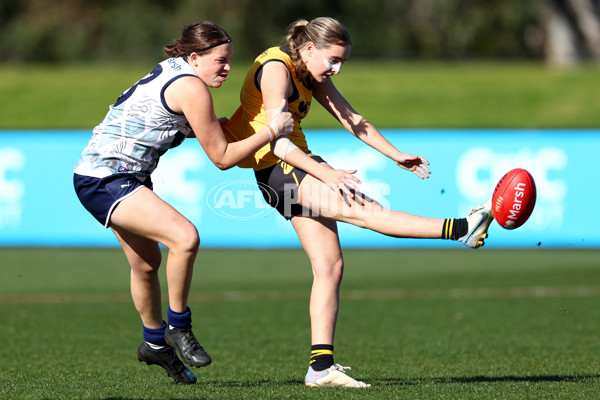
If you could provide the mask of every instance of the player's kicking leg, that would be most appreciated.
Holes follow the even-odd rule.
[[[306,176],[299,186],[297,193],[297,202],[304,207],[329,219],[348,223],[393,237],[402,238],[409,238],[446,239],[459,241],[469,247],[477,248],[482,246],[487,235],[487,231],[493,218],[491,206],[491,199],[483,205],[473,209],[466,218],[451,219],[430,218],[385,208],[372,199],[356,191],[353,198],[342,199],[339,195],[314,177]]]

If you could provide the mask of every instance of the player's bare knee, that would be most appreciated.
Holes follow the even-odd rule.
[[[183,249],[188,252],[197,253],[200,243],[200,238],[197,230],[192,224],[192,229],[187,231],[185,236],[185,240],[182,244]]]
[[[369,216],[375,214],[379,214],[385,210],[380,203],[372,199],[367,197],[363,198],[357,199],[357,203],[360,204],[359,211],[362,215]]]
[[[133,273],[140,276],[151,276],[157,273],[159,269],[161,262],[162,258],[160,254],[158,256],[154,255],[150,255],[146,257],[138,262],[129,262]]]
[[[198,232],[196,228],[193,224],[189,223],[182,226],[178,229],[177,237],[173,239],[175,239],[172,246],[171,245],[171,250],[177,250],[180,252],[193,253],[195,254],[198,250],[200,244],[200,240]]]
[[[127,259],[134,274],[151,275],[157,272],[162,262],[162,254],[158,246],[153,246],[136,251],[134,251],[128,248],[125,252]]]
[[[315,260],[312,262],[313,268],[313,274],[315,279],[324,280],[334,282],[338,284],[342,279],[344,267],[344,263],[342,257],[334,260]]]
[[[364,228],[370,228],[369,220],[373,217],[386,215],[389,211],[376,201],[360,193],[358,193],[349,206],[344,209],[344,213],[340,219],[342,221]]]

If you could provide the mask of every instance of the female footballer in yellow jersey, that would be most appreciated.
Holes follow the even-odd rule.
[[[309,111],[313,97],[335,117],[350,133],[392,160],[401,168],[412,172],[421,179],[429,177],[428,161],[423,157],[402,153],[386,140],[372,124],[354,110],[333,84],[331,77],[339,73],[343,63],[349,56],[351,45],[349,34],[340,22],[332,18],[320,17],[311,21],[299,20],[290,26],[285,45],[267,50],[258,57],[246,77],[241,93],[241,106],[224,126],[224,133],[229,141],[238,141],[253,135],[279,114],[277,107],[282,98],[287,99],[288,109],[294,117],[294,131],[286,138],[278,138],[238,165],[253,168],[260,188],[266,200],[291,222],[312,264],[313,280],[310,302],[311,334],[311,359],[305,381],[306,386],[327,386],[366,387],[371,386],[347,375],[343,366],[334,363],[333,350],[335,330],[339,305],[339,289],[342,278],[344,264],[336,224],[337,220],[395,237],[453,239],[473,248],[481,247],[492,219],[491,202],[473,209],[465,219],[440,219],[424,217],[387,209],[358,191],[359,180],[353,175],[356,171],[332,169],[323,159],[310,153],[300,123]]]
[[[242,89],[241,97],[243,106],[238,109],[226,125],[229,139],[236,141],[241,140],[252,135],[266,125],[266,116],[260,84],[256,79],[261,76],[266,65],[272,62],[278,63],[280,67],[284,67],[293,72],[293,65],[289,56],[279,48],[275,47],[267,50],[257,57],[246,77]],[[312,89],[307,87],[297,79],[296,75],[291,72],[291,95],[286,95],[288,112],[292,114],[295,120],[293,132],[287,136],[298,147],[308,153],[308,147],[305,137],[300,125],[300,120],[304,118],[308,113],[312,99]],[[249,159],[238,165],[242,167],[251,167],[260,170],[271,166],[282,160],[271,152],[271,147],[266,144]]]

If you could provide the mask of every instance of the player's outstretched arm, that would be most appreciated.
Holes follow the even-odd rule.
[[[314,97],[350,132],[355,136],[368,145],[394,161],[399,167],[412,172],[421,179],[428,178],[431,172],[428,167],[429,163],[425,158],[418,156],[402,153],[395,147],[365,118],[354,109],[337,89],[330,79],[314,87],[313,93]]]

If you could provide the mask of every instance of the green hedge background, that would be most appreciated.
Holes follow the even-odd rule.
[[[283,37],[289,24],[299,18],[310,19],[319,16],[330,16],[340,19],[349,29],[353,42],[353,58],[418,58],[432,59],[513,58],[541,59],[543,55],[544,0],[506,0],[500,1],[478,0],[184,0],[177,1],[164,0],[1,0],[0,7],[0,59],[4,62],[37,62],[111,61],[150,61],[162,57],[162,46],[177,38],[185,25],[203,19],[212,20],[223,26],[234,38],[236,59],[251,59],[267,46],[278,44]]]

